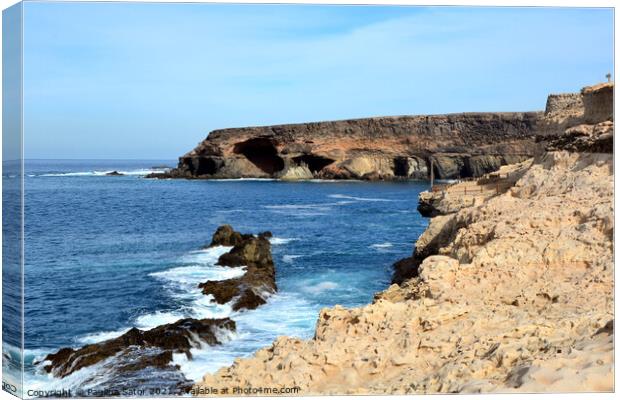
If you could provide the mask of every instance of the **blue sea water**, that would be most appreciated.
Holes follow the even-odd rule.
[[[27,371],[26,387],[68,387],[93,382],[91,374],[104,374],[95,368],[61,381],[47,376],[32,365],[33,361],[62,347],[76,347],[118,336],[133,326],[146,329],[187,317],[204,318],[229,316],[237,322],[237,333],[228,337],[223,345],[196,350],[192,362],[183,356],[175,357],[187,379],[197,380],[206,373],[231,364],[234,358],[248,356],[281,335],[312,338],[319,309],[339,304],[350,308],[371,302],[374,293],[389,286],[393,262],[411,254],[413,244],[428,223],[416,210],[418,193],[428,187],[424,182],[385,182],[325,181],[287,182],[264,180],[153,180],[142,177],[161,164],[174,165],[174,161],[70,161],[30,160],[25,164],[25,360]],[[239,273],[234,269],[215,266],[218,257],[226,248],[203,249],[220,224],[229,224],[243,233],[273,232],[272,247],[279,291],[258,309],[233,313],[227,305],[215,305],[197,290],[198,283],[211,279],[225,279]],[[127,174],[123,176],[105,176],[112,169]]]

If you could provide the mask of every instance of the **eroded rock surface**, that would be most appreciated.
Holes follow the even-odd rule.
[[[613,390],[608,333],[596,333],[613,319],[613,181],[611,156],[557,152],[538,159],[512,190],[490,199],[479,207],[467,207],[447,217],[436,237],[421,238],[438,254],[424,258],[417,276],[378,295],[374,303],[365,307],[349,309],[338,307],[323,310],[320,314],[314,339],[307,341],[291,338],[280,338],[270,347],[257,352],[253,358],[236,361],[234,365],[204,377],[201,386],[300,386],[303,393],[411,393],[496,391],[544,389],[545,374],[538,371],[571,362],[573,372],[554,371],[554,387],[568,385],[575,390]],[[601,368],[584,369],[579,381],[571,380],[578,366],[586,362],[579,354],[588,346],[599,349],[587,358]],[[526,379],[511,378],[520,375]]]
[[[173,353],[182,353],[191,359],[191,348],[201,348],[204,344],[211,345],[219,344],[218,331],[235,331],[235,322],[227,318],[219,319],[198,319],[186,318],[171,324],[164,325],[145,331],[133,328],[117,338],[102,342],[85,346],[79,349],[63,348],[53,354],[49,354],[43,361],[45,371],[61,378],[71,374],[81,369],[101,362],[111,357],[115,357],[118,361],[120,372],[135,371],[149,367],[161,369],[174,368],[171,364]]]
[[[453,392],[613,391],[613,228],[613,155],[608,153],[555,150],[537,156],[522,168],[522,173],[510,187],[479,202],[464,202],[450,206],[450,213],[432,218],[429,228],[416,243],[417,260],[405,260],[400,264],[405,273],[413,262],[416,270],[376,296],[373,303],[363,307],[348,309],[338,306],[322,310],[317,321],[315,337],[310,340],[282,337],[249,359],[237,359],[233,365],[206,375],[197,387],[301,387],[301,394],[395,394]]]
[[[233,267],[245,267],[245,273],[241,277],[218,281],[207,281],[199,285],[204,295],[212,295],[217,303],[222,304],[234,301],[232,305],[233,310],[248,309],[254,309],[266,302],[268,296],[276,292],[275,269],[271,252],[271,246],[268,238],[272,236],[270,232],[264,232],[256,236],[237,232],[229,225],[220,226],[213,236],[210,246],[234,246],[231,250],[221,256],[218,261],[218,265]]]
[[[542,113],[528,112],[524,113],[472,113],[441,115],[385,117],[272,126],[224,129],[214,131],[194,149],[180,158],[178,167],[164,174],[153,174],[149,177],[170,178],[280,178],[291,180],[318,178],[325,179],[428,179],[432,159],[435,178],[454,178],[468,176],[479,176],[505,165],[531,157],[539,146],[535,140],[535,127]]]

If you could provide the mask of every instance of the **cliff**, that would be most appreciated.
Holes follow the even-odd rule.
[[[465,195],[472,182],[456,183],[436,204],[445,201],[416,245],[414,254],[402,269],[409,274],[377,296],[371,305],[349,309],[338,306],[320,311],[314,338],[310,340],[282,337],[249,359],[239,359],[231,366],[208,375],[195,387],[300,387],[300,394],[401,394],[447,392],[503,392],[614,391],[613,338],[613,274],[613,153],[593,151],[570,144],[570,138],[596,144],[601,135],[613,135],[613,121],[604,108],[613,103],[613,86],[587,88],[581,95],[599,97],[594,115],[586,111],[576,123],[592,126],[588,135],[575,136],[567,126],[564,132],[550,121],[547,151],[524,163],[509,167],[494,177],[487,176],[481,185],[489,184],[489,179],[506,179],[506,186],[495,186],[495,193],[470,199]],[[506,171],[511,178],[501,178]]]
[[[194,149],[180,158],[178,167],[166,174],[150,176],[164,178],[239,178],[243,177],[295,179],[428,179],[432,159],[435,177],[442,179],[476,176],[495,170],[500,166],[520,161],[532,156],[538,147],[535,138],[536,123],[542,113],[527,112],[523,113],[473,113],[421,116],[378,117],[373,118],[284,125],[227,129],[213,131]]]

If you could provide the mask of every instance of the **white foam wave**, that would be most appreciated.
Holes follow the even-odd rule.
[[[135,324],[138,329],[145,330],[149,330],[161,325],[173,323],[177,321],[186,317],[183,313],[174,311],[159,311],[149,314],[142,315],[136,318]]]
[[[269,240],[272,245],[282,245],[295,241],[300,240],[297,238],[287,238],[273,237],[269,239]]]
[[[204,265],[193,265],[185,267],[178,267],[163,271],[149,274],[151,276],[164,279],[173,282],[180,284],[187,284],[192,285],[201,283],[210,280],[216,281],[230,279],[242,276],[245,272],[245,267],[231,267],[213,266],[207,269],[206,269]]]
[[[236,358],[249,356],[259,349],[268,346],[279,336],[285,335],[295,337],[310,338],[314,330],[315,319],[307,316],[317,316],[318,308],[312,306],[302,298],[294,294],[276,293],[270,297],[269,302],[250,312],[238,312],[233,314],[231,318],[237,322],[237,333],[224,333],[231,339],[227,341],[224,337],[223,344],[208,348],[192,349],[193,360],[189,360],[181,354],[174,358],[174,362],[180,366],[181,371],[189,379],[200,380],[205,373],[212,373],[222,367],[231,365]]]
[[[205,296],[198,287],[199,283],[205,282],[209,280],[222,280],[234,278],[241,276],[245,273],[245,267],[230,268],[215,265],[220,256],[228,251],[233,247],[216,246],[209,248],[191,252],[181,258],[181,262],[190,265],[177,267],[149,274],[151,276],[162,281],[173,297],[186,304],[177,310],[159,311],[140,315],[134,319],[132,326],[142,330],[152,329],[160,325],[172,323],[184,318],[222,318],[230,315],[233,311],[229,305],[220,305],[213,302],[212,296]],[[127,327],[121,330],[99,332],[84,336],[77,339],[78,343],[89,344],[104,341],[118,337],[131,328]]]
[[[180,260],[191,265],[172,268],[167,270],[148,274],[163,281],[173,297],[187,304],[178,310],[164,312],[160,311],[140,316],[135,320],[140,329],[148,329],[160,325],[174,322],[180,319],[189,317],[198,318],[222,318],[228,316],[232,313],[231,305],[225,304],[221,305],[214,302],[212,295],[204,295],[198,287],[199,284],[210,280],[215,281],[230,279],[242,276],[246,272],[246,267],[225,267],[216,265],[220,256],[228,251],[233,247],[217,246],[191,252]]]
[[[113,331],[104,331],[84,336],[77,339],[78,342],[82,344],[91,344],[105,341],[116,338],[122,335],[127,332],[131,328],[126,328],[121,330]]]
[[[181,261],[185,263],[194,263],[201,264],[207,266],[214,266],[221,255],[225,254],[233,248],[229,246],[215,246],[200,250],[192,251],[188,253],[181,258]]]
[[[396,201],[391,199],[377,198],[373,198],[359,197],[351,196],[340,194],[332,194],[327,196],[331,198],[346,199],[358,201],[377,202],[391,202]]]
[[[393,244],[388,242],[384,242],[386,243],[373,244],[370,246],[369,247],[376,249],[384,249],[393,247]]]
[[[288,263],[293,263],[295,259],[302,257],[302,255],[284,255],[282,259],[283,259],[283,262]]]
[[[198,341],[191,351],[193,356],[190,361],[184,354],[173,354],[173,364],[179,365],[182,373],[189,379],[198,380],[207,372],[212,372],[233,362],[235,358],[249,356],[259,349],[269,345],[276,337],[284,335],[308,338],[313,334],[315,320],[308,316],[315,316],[318,311],[317,306],[310,303],[298,295],[278,293],[271,295],[268,302],[255,310],[234,312],[228,304],[221,305],[211,301],[211,296],[203,295],[197,284],[209,280],[219,280],[239,276],[246,272],[243,268],[229,268],[215,265],[220,255],[230,250],[230,247],[215,247],[189,253],[181,258],[182,265],[162,271],[151,273],[150,276],[163,282],[165,288],[173,296],[180,300],[178,309],[164,310],[138,316],[131,324],[141,329],[148,329],[189,317],[198,318],[220,318],[228,316],[237,322],[237,333],[224,330],[215,333],[222,344],[211,347]],[[62,380],[54,379],[47,375],[36,378],[32,383],[42,388],[71,387],[98,384],[95,380],[105,379],[106,371],[114,360],[100,362],[95,366],[82,369]],[[120,336],[124,331],[102,332],[81,338],[84,343]],[[338,285],[332,282],[321,282],[314,290],[328,290]],[[279,238],[275,237],[270,239],[273,244],[285,244],[298,238]]]
[[[151,173],[162,173],[167,171],[170,169],[138,169],[134,170],[107,170],[103,171],[99,170],[87,171],[72,172],[56,173],[46,173],[38,175],[27,175],[30,177],[38,176],[43,177],[70,177],[93,176],[106,176],[107,174],[115,171],[121,174],[129,176],[142,176],[147,175]]]
[[[311,286],[307,286],[302,289],[303,290],[309,293],[318,294],[316,293],[321,293],[328,290],[332,290],[338,287],[338,284],[334,282],[329,281],[325,281],[318,284]]]

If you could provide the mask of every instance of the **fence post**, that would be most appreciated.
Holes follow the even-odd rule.
[[[431,156],[430,161],[430,181],[431,189],[433,188],[434,184],[434,160]]]

